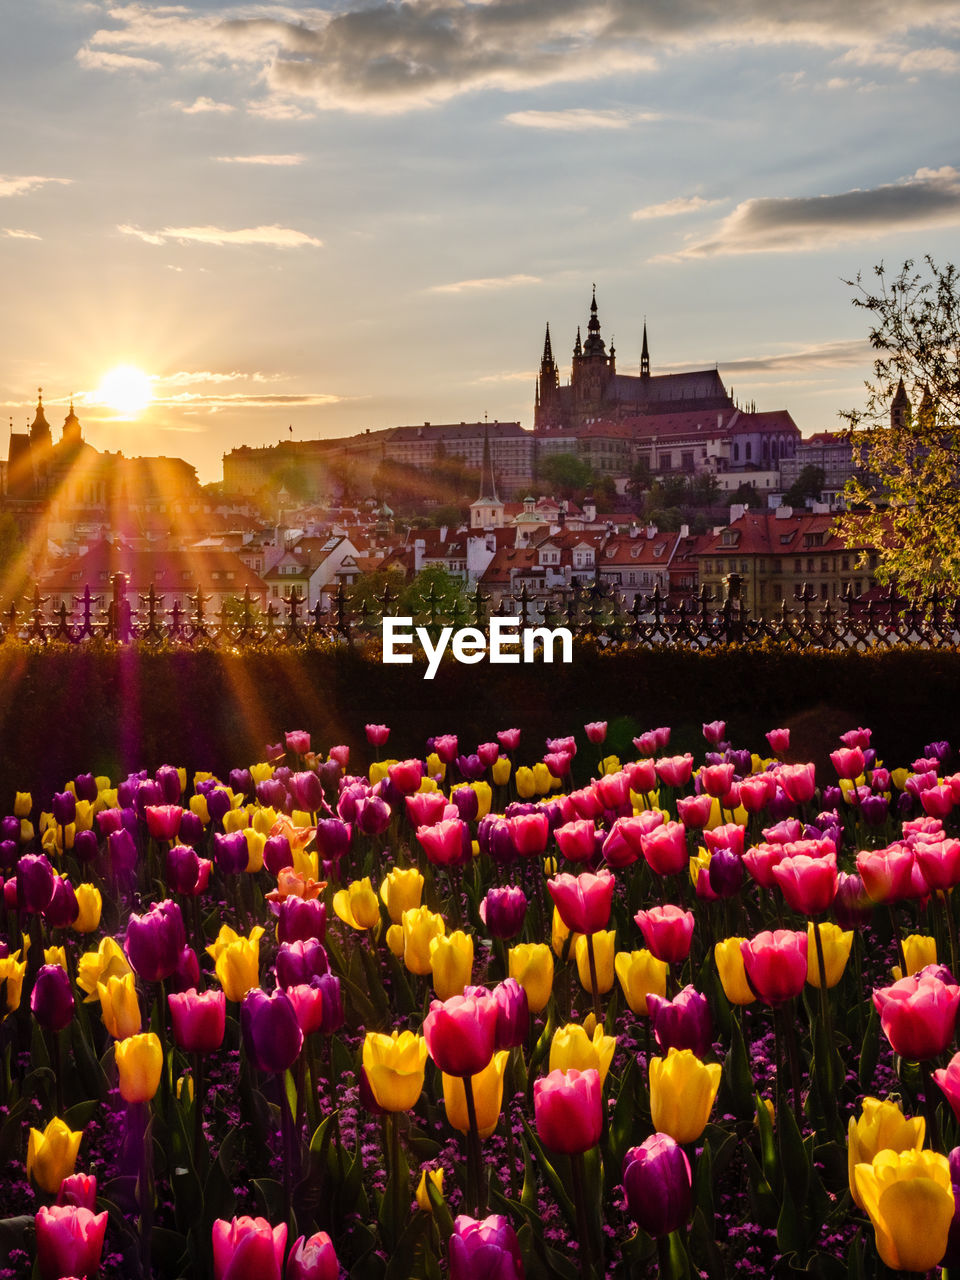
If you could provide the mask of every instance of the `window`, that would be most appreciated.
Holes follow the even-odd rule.
[[[826,573],[830,571],[829,559],[826,557],[821,557],[821,572]]]
[[[782,600],[783,596],[782,586],[778,583],[774,583],[772,589],[774,600]]]
[[[794,558],[794,573],[802,573],[802,560],[799,558]]]
[[[783,572],[782,563],[783,563],[781,558],[774,558],[772,566],[774,573],[779,573]]]
[[[662,470],[668,470],[672,469],[672,453],[661,453],[658,460],[659,468]]]
[[[686,471],[693,471],[694,467],[694,455],[692,451],[685,451],[681,453],[681,468]]]
[[[814,560],[812,557],[808,557],[806,563],[806,567],[807,573],[812,573],[814,570]]]
[[[745,446],[745,461],[751,461],[752,457],[752,446],[751,442],[747,442]]]

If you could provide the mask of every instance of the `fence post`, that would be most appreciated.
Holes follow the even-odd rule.
[[[723,606],[723,612],[725,635],[727,642],[738,642],[742,636],[742,605],[741,594],[742,580],[740,575],[736,573],[729,573],[723,580],[725,591],[725,596]]]

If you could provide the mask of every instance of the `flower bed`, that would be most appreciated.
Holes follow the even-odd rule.
[[[830,1278],[960,1263],[954,1220],[960,1092],[955,886],[960,880],[960,849],[953,814],[960,790],[945,742],[895,770],[876,758],[866,728],[843,734],[827,772],[791,757],[788,732],[772,729],[765,742],[731,745],[722,721],[703,725],[706,751],[671,755],[667,728],[638,735],[628,760],[605,755],[606,724],[596,722],[531,754],[515,728],[468,751],[449,733],[428,740],[422,759],[386,760],[390,729],[368,724],[366,760],[337,745],[318,752],[302,730],[221,779],[166,766],[117,780],[80,774],[52,797],[19,793],[0,825],[4,926],[0,948],[0,1275],[218,1277],[559,1277],[814,1274]]]

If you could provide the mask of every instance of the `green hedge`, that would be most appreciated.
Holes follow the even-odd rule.
[[[884,650],[863,653],[725,647],[699,654],[674,648],[608,653],[579,645],[571,665],[465,666],[445,659],[434,681],[423,680],[423,666],[384,666],[374,650],[341,646],[236,653],[183,649],[35,648],[9,640],[0,645],[0,813],[18,788],[48,792],[82,770],[117,775],[166,762],[221,771],[263,758],[264,743],[278,740],[286,728],[309,728],[318,747],[347,741],[360,768],[368,759],[363,726],[370,721],[392,725],[391,753],[420,754],[427,735],[457,731],[465,748],[493,737],[495,730],[516,724],[524,730],[520,755],[536,759],[546,737],[578,731],[588,719],[612,721],[611,745],[627,750],[634,732],[662,724],[673,725],[676,748],[702,750],[701,721],[726,718],[734,743],[759,748],[766,728],[784,724],[792,727],[795,757],[824,760],[840,732],[859,724],[872,726],[880,755],[897,763],[910,762],[930,739],[960,740],[960,654],[952,651]],[[584,772],[596,753],[583,752]]]

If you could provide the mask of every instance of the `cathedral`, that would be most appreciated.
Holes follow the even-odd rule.
[[[618,373],[613,343],[608,350],[602,336],[594,287],[586,340],[582,340],[579,326],[573,350],[571,376],[568,384],[561,386],[558,367],[553,356],[549,323],[547,328],[535,395],[534,431],[558,430],[576,432],[598,421],[613,422],[645,415],[734,410],[735,406],[716,369],[683,373],[651,375],[647,330],[644,322],[639,374]]]
[[[11,429],[6,473],[5,494],[8,499],[29,501],[48,498],[58,490],[65,477],[77,474],[80,456],[92,451],[82,438],[81,424],[75,413],[72,401],[63,425],[61,439],[54,445],[50,426],[46,417],[40,387],[34,418],[27,432],[15,432]]]

